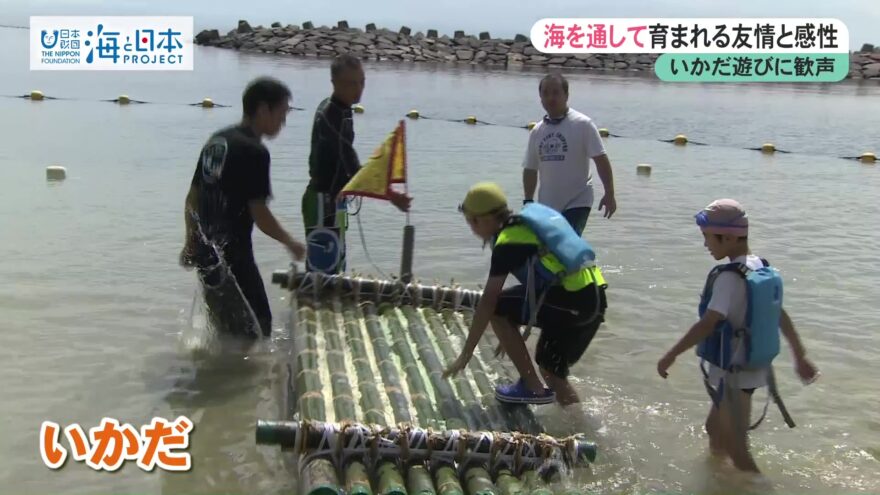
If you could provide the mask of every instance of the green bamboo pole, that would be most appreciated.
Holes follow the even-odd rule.
[[[438,495],[465,495],[463,490],[457,474],[453,466],[445,463],[436,468],[435,475]]]
[[[522,425],[528,424],[525,414],[512,414],[512,411],[522,410],[518,409],[510,410],[502,406],[495,398],[495,391],[494,386],[489,378],[479,350],[485,345],[481,343],[469,363],[469,367],[474,377],[474,381],[486,405],[493,430],[498,431],[508,430],[513,431],[525,431]],[[451,310],[445,310],[443,314],[444,322],[451,331],[459,334],[462,338],[466,338],[466,331],[461,329]]]
[[[362,310],[369,337],[372,342],[375,356],[385,387],[385,391],[393,410],[395,422],[400,423],[413,423],[409,408],[409,403],[403,390],[398,370],[392,358],[391,351],[377,314],[375,305],[371,303],[363,303]]]
[[[528,489],[529,495],[553,495],[547,484],[543,480],[542,481],[535,470],[526,470],[522,473],[521,478],[523,483]]]
[[[497,407],[508,419],[508,429],[534,434],[544,433],[544,429],[537,420],[529,406],[497,403]],[[452,311],[445,311],[444,316],[448,327],[462,338],[466,340],[469,327],[465,327]],[[481,338],[478,344],[479,355],[486,363],[490,359],[494,359],[494,349],[486,338]],[[487,379],[480,385],[480,379],[475,373],[475,380],[485,393],[489,393],[494,401],[494,388],[488,380],[484,371],[483,376]],[[502,365],[493,367],[502,380],[515,380],[506,367]],[[474,361],[480,359],[475,356]],[[467,319],[463,316],[467,325]]]
[[[344,421],[356,421],[356,410],[351,385],[351,381],[346,368],[342,341],[337,326],[336,316],[330,307],[319,311],[320,318],[326,346],[326,359],[331,378],[333,401],[337,422]]]
[[[462,404],[464,404],[465,410],[476,423],[471,429],[477,429],[481,430],[490,429],[490,420],[481,406],[481,402],[477,397],[470,382],[464,373],[460,373],[452,379]],[[432,331],[433,337],[445,361],[449,364],[458,358],[458,353],[453,347],[448,337],[448,331],[435,311],[430,308],[425,308],[422,312]]]
[[[407,495],[407,493],[404,481],[396,463],[391,461],[383,461],[379,463],[378,472],[378,495]]]
[[[363,303],[362,310],[379,369],[385,383],[385,390],[393,409],[396,422],[412,424],[412,419],[409,410],[407,398],[402,389],[399,375],[377,313],[375,305],[371,303]],[[433,482],[423,463],[415,463],[408,466],[406,484],[406,488],[411,495],[434,495]],[[430,401],[426,400],[422,406],[430,407]],[[433,411],[429,411],[424,414],[429,417],[434,415]],[[428,424],[436,424],[436,420],[431,419]],[[422,396],[428,397],[423,391]]]
[[[318,369],[317,321],[314,309],[304,304],[300,309],[300,319],[305,330],[305,348],[297,357],[299,366],[298,385],[297,389],[300,393],[298,403],[302,420],[326,421],[323,390]],[[307,495],[337,495],[340,487],[337,472],[332,460],[326,457],[318,457],[308,462],[301,470],[301,481]]]
[[[318,363],[319,359],[316,316],[313,308],[306,306],[301,306],[299,319],[304,329],[304,348],[297,354],[297,385],[296,389],[298,393],[297,404],[302,419],[322,421],[326,420],[326,415],[324,399]]]
[[[430,474],[426,467],[422,464],[418,464],[410,467],[407,476],[407,489],[409,495],[438,495],[434,488],[434,484]]]
[[[449,384],[442,379],[440,364],[425,331],[412,307],[406,308],[402,309],[408,320],[409,334],[416,344],[420,358],[428,374],[436,392],[436,397],[440,411],[446,421],[446,428],[453,429],[461,429],[465,427],[465,423],[462,419]],[[455,469],[451,463],[439,462],[432,463],[437,495],[465,495]],[[385,313],[392,333],[395,337],[395,348],[408,355],[412,358],[410,349],[405,337],[405,333],[396,312],[393,308],[388,308]],[[418,375],[421,382],[421,377],[413,358],[412,362],[413,368],[406,371],[408,375]]]
[[[369,474],[366,467],[361,460],[349,460],[344,467],[345,491],[346,494],[355,495],[372,495]]]
[[[497,490],[487,469],[487,464],[479,462],[476,458],[466,459],[460,464],[460,472],[464,473],[465,486],[469,495],[498,495]],[[492,441],[487,438],[482,436],[468,449],[475,454],[490,454],[492,449]]]
[[[356,412],[351,382],[345,362],[341,336],[337,327],[338,301],[333,301],[331,308],[323,308],[319,310],[327,352],[326,359],[331,378],[334,408],[337,422],[357,421]],[[360,457],[349,459],[343,467],[346,493],[354,495],[373,495],[367,470]]]
[[[487,470],[481,466],[471,466],[465,472],[465,483],[468,495],[499,495]]]
[[[345,304],[343,312],[346,329],[347,343],[351,352],[358,379],[358,388],[361,394],[361,404],[367,423],[383,426],[387,425],[385,418],[384,409],[369,360],[369,355],[363,340],[363,334],[359,322],[363,315],[351,301]],[[378,495],[406,495],[406,490],[403,478],[397,463],[389,460],[382,459],[378,461],[377,478]]]
[[[498,471],[496,482],[499,491],[499,495],[528,495],[528,492],[521,481],[514,476],[509,469],[503,468]]]
[[[417,350],[434,388],[441,413],[446,421],[447,429],[477,429],[475,424],[476,420],[464,415],[448,381],[443,379],[442,374],[444,368],[438,358],[435,349],[420,317],[413,307],[403,306],[402,311],[407,318],[410,334],[417,346]],[[467,424],[464,419],[468,419]]]
[[[339,483],[336,468],[331,460],[323,458],[317,458],[310,461],[302,473],[302,482],[305,489],[305,493],[309,495],[339,495]]]
[[[363,421],[369,424],[386,425],[384,409],[376,383],[376,378],[373,373],[369,360],[369,356],[364,342],[360,323],[361,319],[356,307],[350,302],[345,304],[343,310],[346,341],[355,369],[357,377],[357,384],[361,397],[361,408],[363,412]]]
[[[442,427],[439,416],[431,401],[426,384],[422,378],[419,367],[410,347],[405,332],[394,308],[390,306],[383,306],[378,310],[385,318],[392,337],[394,350],[400,359],[403,373],[406,377],[410,393],[411,401],[415,409],[420,426],[436,428]]]
[[[359,321],[359,312],[350,303],[343,306],[338,300],[334,300],[334,309],[336,314],[342,314],[346,332],[346,341],[352,356],[358,381],[357,385],[361,396],[361,405],[367,423],[386,427],[384,410],[371,368]],[[383,459],[378,461],[377,482],[378,495],[406,495],[404,480],[396,462]],[[371,495],[369,480],[366,469],[359,458],[350,462],[346,470],[347,494],[364,495]]]
[[[494,388],[487,375],[481,360],[476,353],[468,365],[474,377],[474,382],[485,403],[487,401],[488,420],[492,430],[497,431],[502,431],[506,429],[514,430],[516,425],[500,407],[494,397]],[[438,343],[455,351],[456,358],[461,349],[454,349],[447,335],[449,333],[457,333],[461,335],[466,335],[459,325],[451,309],[442,311],[442,322],[440,322],[441,315],[436,314],[433,309],[425,309],[426,313],[431,314],[430,318],[438,322],[435,324],[445,325],[447,332],[438,333]]]

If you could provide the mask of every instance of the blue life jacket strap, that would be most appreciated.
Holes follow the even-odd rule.
[[[767,383],[768,391],[762,414],[756,422],[748,427],[749,431],[756,429],[763,421],[766,417],[771,399],[772,399],[779,409],[784,421],[789,428],[794,428],[796,424],[787,409],[779,393],[773,368],[771,365],[767,371]],[[715,407],[720,407],[724,393],[725,383],[728,375],[735,373],[728,371],[722,378],[717,389],[710,384],[708,372],[705,367],[705,360],[701,360],[700,364],[700,368],[704,376],[704,385]]]
[[[704,378],[703,382],[707,392],[716,408],[720,408],[721,402],[723,397],[724,383],[724,378],[722,377],[717,390],[711,386],[708,372],[705,366],[705,360],[701,358],[699,366]]]

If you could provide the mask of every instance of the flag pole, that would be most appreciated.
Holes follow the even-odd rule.
[[[400,276],[403,283],[410,283],[413,275],[412,271],[414,242],[414,227],[410,222],[410,213],[408,209],[406,212],[406,223],[403,234],[403,250],[401,260]],[[404,157],[404,195],[408,195],[408,179],[407,174],[408,170],[407,164]],[[401,120],[402,131],[404,143],[403,149],[405,158],[406,149],[405,144],[405,122]]]

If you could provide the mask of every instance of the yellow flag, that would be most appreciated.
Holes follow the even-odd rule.
[[[342,195],[349,196],[363,196],[380,199],[388,199],[392,183],[406,183],[406,162],[405,125],[402,119],[396,127],[385,139],[342,190]]]

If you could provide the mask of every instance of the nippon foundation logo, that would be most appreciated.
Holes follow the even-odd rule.
[[[193,70],[193,17],[141,17],[107,16],[90,17],[80,16],[31,16],[30,21],[30,70]]]
[[[68,448],[63,447],[61,440],[62,428],[59,424],[49,421],[43,421],[40,431],[40,454],[45,465],[52,470],[63,468],[69,455],[76,462],[83,462],[95,471],[116,471],[127,461],[134,461],[139,468],[145,471],[153,471],[156,467],[168,471],[189,471],[193,465],[189,453],[174,451],[187,449],[189,445],[189,436],[194,424],[187,418],[180,415],[173,423],[157,416],[147,425],[143,425],[138,429],[129,424],[121,424],[114,418],[103,418],[99,427],[90,428],[88,436],[78,424],[71,424],[62,430],[67,440]]]
[[[533,47],[544,54],[660,54],[655,63],[655,71],[660,80],[687,82],[836,82],[845,78],[849,70],[849,31],[841,20],[830,18],[682,18],[667,19],[637,18],[548,18],[537,21],[530,30]]]

